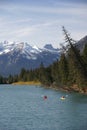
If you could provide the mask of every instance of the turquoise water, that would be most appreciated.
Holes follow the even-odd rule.
[[[82,94],[73,93],[69,93],[58,91],[60,92],[49,89],[41,88],[42,87],[28,86],[18,86],[4,85],[0,85],[0,130],[87,130],[87,96]],[[61,100],[60,98],[62,95],[67,96],[65,100]],[[47,100],[45,100],[44,101],[43,96],[46,95],[48,96]]]

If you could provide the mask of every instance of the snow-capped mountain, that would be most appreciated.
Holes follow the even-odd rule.
[[[5,41],[0,43],[0,75],[2,75],[6,76],[10,74],[15,75],[13,74],[18,74],[21,70],[22,68],[29,69],[33,69],[39,67],[42,62],[43,62],[44,66],[48,66],[58,59],[60,56],[62,49],[58,49],[52,48],[54,47],[50,44],[46,44],[43,48],[38,48],[38,47],[34,45],[35,46],[31,46],[30,44],[22,42],[11,42]],[[79,40],[76,44],[77,47],[80,51],[81,53],[83,50],[86,43],[87,45],[87,36],[85,36],[85,37]]]
[[[4,42],[0,44],[0,55],[7,54],[11,54],[11,55],[18,52],[19,54],[24,56],[29,59],[32,59],[34,57],[33,53],[39,53],[40,51],[40,49],[39,48],[35,46],[33,47],[28,44],[29,43],[19,42],[10,42],[4,41]]]
[[[59,58],[60,54],[60,50],[58,49],[53,48],[51,44],[47,44],[42,48],[38,48],[38,47],[34,45],[35,46],[31,46],[30,44],[22,42],[11,42],[5,41],[0,43],[0,75],[4,75],[15,74],[19,73],[22,68],[31,69],[36,68],[40,66],[40,65],[42,61],[45,66],[47,66],[51,64],[51,63]]]
[[[38,54],[45,51],[48,52],[54,53],[58,53],[59,49],[52,48],[54,47],[50,44],[46,44],[43,48],[38,48],[36,45],[32,46],[27,43],[21,42],[9,42],[5,41],[2,43],[1,41],[0,46],[0,55],[6,54],[10,54],[11,55],[18,52],[21,56],[22,54],[24,58],[25,57],[28,59],[35,59],[36,55],[37,54]]]

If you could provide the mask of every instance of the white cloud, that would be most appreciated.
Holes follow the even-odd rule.
[[[63,25],[69,29],[73,36],[75,39],[77,34],[77,38],[78,38],[86,34],[87,25],[86,20],[87,22],[87,5],[78,4],[64,4],[62,3],[58,4],[58,3],[51,6],[39,6],[21,5],[21,6],[14,4],[16,5],[10,4],[12,5],[0,5],[0,41],[3,40],[7,39],[7,40],[11,39],[12,40],[26,40],[28,41],[41,43],[46,42],[54,42],[55,45],[59,43],[57,42],[61,42],[62,36],[62,31],[61,26]]]

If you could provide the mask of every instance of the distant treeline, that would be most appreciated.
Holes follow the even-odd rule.
[[[65,37],[65,41],[69,42],[68,43],[68,50],[66,47],[64,53],[62,53],[60,59],[56,61],[51,65],[48,67],[44,67],[43,63],[41,63],[40,67],[36,69],[32,70],[26,70],[23,68],[20,73],[19,75],[11,76],[11,74],[8,78],[4,78],[0,76],[0,83],[5,83],[3,82],[10,83],[11,83],[19,81],[39,81],[44,85],[50,86],[51,85],[55,85],[57,87],[65,86],[69,87],[73,85],[76,85],[81,88],[87,88],[87,45],[86,43],[83,51],[81,54],[80,52],[77,48],[75,44],[73,44],[73,40],[72,40],[67,32],[63,26],[63,30]]]

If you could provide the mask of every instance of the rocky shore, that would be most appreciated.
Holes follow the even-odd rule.
[[[59,86],[54,84],[50,85],[42,85],[41,82],[37,81],[31,81],[27,82],[19,81],[20,82],[11,83],[14,85],[41,85],[42,87],[49,88],[51,89],[64,91],[69,92],[76,92],[80,93],[87,94],[87,87],[81,88],[82,87],[78,87],[78,85],[74,84],[74,85],[67,87],[69,86]]]
[[[59,90],[69,92],[75,92],[80,93],[87,94],[87,87],[83,88],[78,87],[78,85],[73,85],[68,87],[66,86],[61,86],[61,87],[57,85],[52,85],[48,86],[44,86],[47,88],[50,88],[55,90]]]

